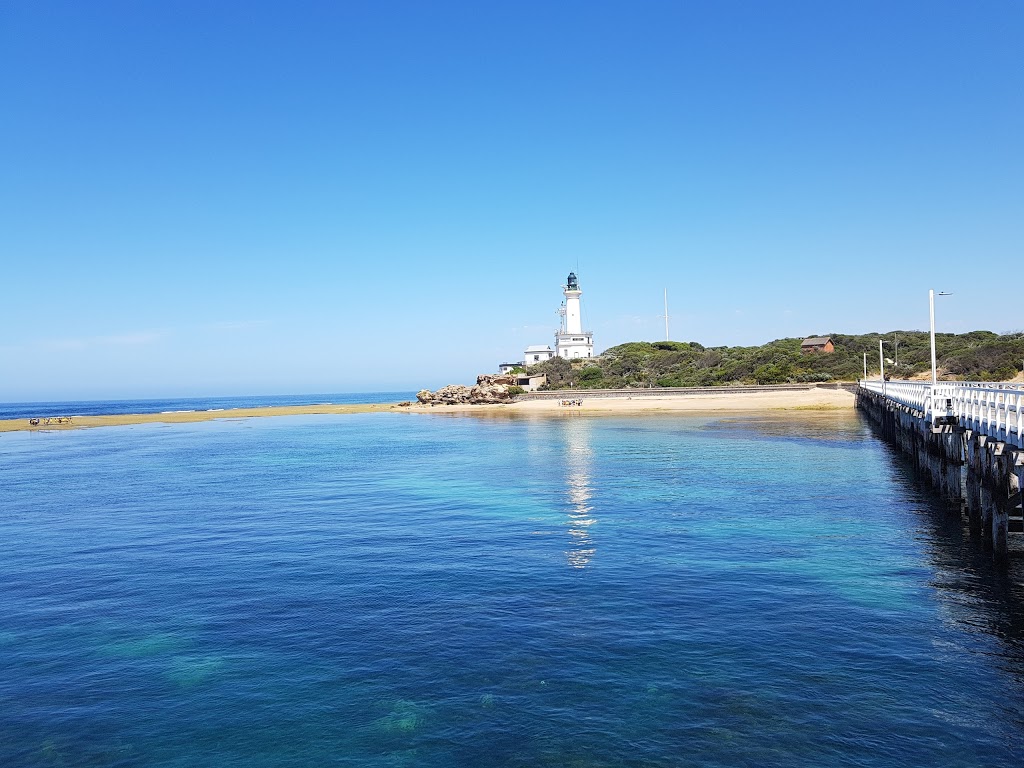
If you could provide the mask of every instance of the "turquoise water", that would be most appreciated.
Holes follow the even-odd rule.
[[[591,417],[578,413],[531,419],[408,414],[296,417],[0,435],[0,766],[762,766],[766,765],[949,766],[1017,765],[1024,757],[1024,577],[1018,560],[1001,573],[855,415],[819,414],[779,418]]]

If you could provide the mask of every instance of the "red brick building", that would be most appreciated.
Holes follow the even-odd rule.
[[[814,353],[820,353],[829,354],[834,352],[835,348],[833,343],[830,337],[811,337],[804,340],[801,345],[801,352],[805,354]]]

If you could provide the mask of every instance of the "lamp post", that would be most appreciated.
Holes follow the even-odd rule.
[[[863,377],[866,381],[867,377],[867,361],[866,359],[867,355],[865,351],[863,354]]]
[[[933,388],[937,383],[936,347],[935,334],[935,314],[934,305],[935,291],[930,289],[929,294],[930,324],[931,367]],[[952,293],[940,292],[940,296],[952,295]]]
[[[880,369],[880,380],[882,384],[882,389],[883,397],[885,394],[885,386],[884,367],[883,344],[882,339],[879,339],[879,347]]]

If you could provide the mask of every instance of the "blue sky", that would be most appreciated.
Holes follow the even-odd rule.
[[[466,381],[552,336],[565,275],[579,269],[585,320],[599,349],[630,340],[663,338],[662,290],[668,288],[673,338],[712,344],[757,344],[783,336],[927,328],[927,289],[956,291],[936,308],[940,331],[1024,329],[1020,279],[1024,236],[1024,92],[1020,59],[1024,6],[1017,2],[374,2],[50,2],[7,0],[0,5],[0,263],[5,288],[0,309],[0,400],[400,390]]]

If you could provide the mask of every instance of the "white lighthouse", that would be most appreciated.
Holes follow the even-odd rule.
[[[562,320],[560,329],[555,335],[555,355],[568,359],[579,358],[591,358],[593,354],[592,331],[583,331],[581,317],[580,299],[582,292],[579,287],[578,280],[575,273],[569,273],[567,283],[563,288],[565,300],[561,310]]]

